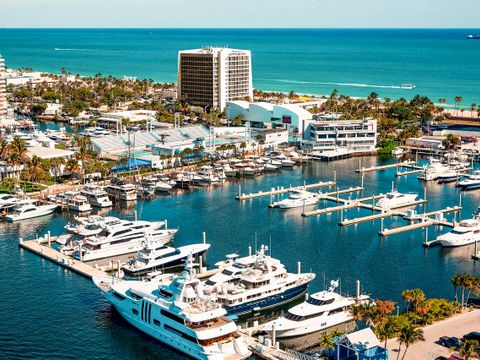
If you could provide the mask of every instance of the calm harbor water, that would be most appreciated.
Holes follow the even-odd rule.
[[[225,185],[191,192],[159,197],[153,201],[140,201],[134,207],[112,210],[111,214],[132,219],[136,208],[139,218],[150,220],[168,219],[169,226],[181,229],[173,244],[180,245],[201,241],[202,230],[207,232],[207,241],[213,245],[207,257],[210,264],[223,259],[225,254],[235,252],[246,255],[248,245],[254,246],[256,232],[259,244],[271,244],[273,256],[280,258],[290,271],[296,271],[296,261],[301,261],[303,270],[311,270],[318,274],[309,291],[317,291],[323,288],[324,279],[341,279],[342,290],[353,292],[355,279],[361,280],[363,287],[375,297],[400,301],[400,292],[406,288],[420,287],[430,296],[453,297],[453,290],[448,279],[456,272],[479,273],[476,264],[469,259],[473,249],[469,247],[447,250],[437,247],[426,249],[421,246],[425,231],[418,230],[382,239],[378,237],[379,221],[346,228],[338,227],[339,214],[309,218],[300,217],[301,209],[283,211],[267,208],[268,198],[254,200],[242,203],[234,200],[239,182],[246,193],[282,186],[332,179],[335,168],[340,188],[357,186],[361,180],[354,171],[358,165],[357,158],[328,163],[315,162],[274,175],[261,176],[253,179],[227,181]],[[4,266],[0,290],[3,296],[0,318],[0,358],[7,359],[21,358],[94,359],[116,357],[120,359],[178,359],[180,355],[145,336],[124,322],[104,299],[91,281],[18,248],[18,237],[28,239],[49,231],[58,235],[68,220],[68,214],[55,215],[14,224],[0,223],[0,263]],[[458,203],[458,190],[452,185],[427,184],[428,210],[440,209]],[[390,190],[395,169],[365,174],[365,196]],[[423,196],[423,184],[414,176],[398,178],[397,184],[399,191],[414,191]],[[464,213],[465,218],[480,204],[480,191],[465,193],[463,197]],[[372,158],[363,158],[363,166],[394,161]],[[406,224],[401,218],[384,221],[387,228]],[[344,215],[349,218],[370,213],[365,210],[351,210]],[[438,232],[431,227],[428,238],[433,239]],[[319,205],[332,206],[333,202]]]
[[[251,49],[253,58],[253,81],[256,88],[265,90],[286,91],[295,90],[300,93],[329,94],[336,88],[343,94],[354,96],[366,96],[374,90],[382,97],[397,98],[401,97],[410,98],[418,94],[429,97],[434,101],[445,97],[448,104],[453,104],[455,96],[463,96],[462,106],[468,107],[473,103],[480,103],[478,84],[480,80],[480,41],[466,40],[466,35],[480,33],[479,29],[385,29],[381,30],[355,29],[0,29],[0,53],[5,57],[7,66],[13,68],[28,67],[43,71],[59,73],[59,69],[63,67],[74,74],[91,75],[98,73],[116,76],[135,76],[165,82],[175,82],[177,74],[177,54],[179,50],[194,48],[210,45],[236,48]],[[413,84],[418,87],[413,90],[399,89],[401,84]]]

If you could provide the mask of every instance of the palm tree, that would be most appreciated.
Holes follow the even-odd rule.
[[[457,111],[457,116],[458,114],[458,108],[459,104],[463,101],[463,98],[460,96],[455,96],[454,100],[455,102],[455,108]]]
[[[321,333],[320,341],[319,343],[322,348],[324,348],[324,353],[327,353],[329,349],[330,350],[334,350],[335,348],[334,336],[331,334],[327,333],[323,333],[322,335]]]
[[[471,117],[473,118],[474,113],[476,108],[476,104],[474,103],[473,102],[470,106]]]
[[[26,170],[27,172],[27,176],[33,184],[34,183],[39,182],[45,178],[45,171],[43,161],[40,157],[37,156],[33,156],[31,160],[28,162],[28,166]]]
[[[387,349],[387,345],[388,339],[393,337],[397,331],[397,328],[394,322],[389,319],[388,320],[382,323],[378,326],[375,328],[375,332],[381,341],[384,341],[384,348]]]
[[[409,324],[409,325],[402,327],[400,330],[398,338],[399,344],[399,351],[397,355],[397,360],[398,360],[400,353],[401,346],[405,344],[405,350],[401,360],[404,360],[409,346],[419,341],[426,341],[423,334],[423,330],[415,328],[413,325]]]
[[[480,285],[480,280],[477,278],[471,275],[468,275],[465,282],[465,286],[467,289],[467,294],[466,303],[468,306],[469,299],[472,291],[478,289]]]
[[[463,274],[462,274],[460,278],[461,294],[461,304],[462,308],[464,307],[465,303],[465,290],[470,283],[471,281],[471,275],[465,273]]]

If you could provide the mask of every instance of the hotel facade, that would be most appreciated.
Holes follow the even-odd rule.
[[[7,113],[7,96],[6,92],[7,88],[6,79],[6,70],[4,58],[0,55],[0,123],[1,123],[6,119]]]
[[[227,101],[238,100],[253,99],[252,71],[251,60],[251,51],[245,50],[222,48],[209,47],[205,48],[180,51],[178,57],[178,97],[186,100],[189,104],[206,108],[218,108],[222,110],[225,108]]]

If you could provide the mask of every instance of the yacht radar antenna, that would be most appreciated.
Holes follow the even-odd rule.
[[[331,280],[330,283],[330,285],[328,289],[329,292],[333,292],[339,285],[339,280]]]

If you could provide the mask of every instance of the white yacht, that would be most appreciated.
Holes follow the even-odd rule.
[[[275,320],[269,322],[265,324],[263,330],[270,334],[272,333],[272,329],[275,328],[276,338],[282,341],[314,334],[318,339],[321,332],[325,332],[329,329],[339,328],[343,325],[351,324],[354,320],[350,310],[351,306],[357,304],[366,302],[370,298],[366,295],[361,295],[357,297],[344,296],[334,291],[338,286],[339,281],[332,281],[328,290],[321,291],[308,296],[304,302],[289,309],[285,315]]]
[[[472,190],[480,188],[480,171],[476,170],[473,174],[468,176],[467,178],[463,180],[458,182],[458,187],[462,188],[462,190]]]
[[[75,217],[76,222],[70,223],[64,226],[66,233],[59,236],[57,243],[64,245],[74,240],[74,236],[76,235],[83,238],[93,236],[99,234],[108,226],[112,226],[120,224],[123,222],[128,222],[128,220],[121,220],[115,217],[105,217],[97,215],[92,215],[87,217]]]
[[[231,283],[240,280],[240,276],[248,269],[253,267],[255,265],[256,257],[255,255],[248,256],[239,258],[237,254],[226,254],[226,260],[218,262],[215,265],[220,271],[215,274],[205,281],[205,285],[208,287],[217,287],[225,283]],[[276,262],[280,263],[280,261],[275,259],[271,258],[272,262]]]
[[[391,209],[406,206],[415,201],[419,194],[413,193],[401,193],[397,191],[392,191],[387,193],[385,197],[377,201],[376,206],[380,207],[383,209]]]
[[[453,230],[445,234],[441,235],[437,237],[437,241],[444,247],[455,247],[467,245],[472,244],[480,240],[480,220],[475,218],[460,221],[453,229]]]
[[[206,165],[201,167],[200,167],[197,173],[197,175],[203,178],[206,182],[211,183],[218,183],[220,180],[218,176],[216,176],[211,166]]]
[[[80,212],[84,212],[91,211],[92,207],[88,201],[87,197],[79,194],[75,194],[69,199],[68,200],[68,205],[69,209],[75,211]]]
[[[112,206],[112,202],[109,198],[107,193],[102,187],[95,185],[86,185],[80,192],[80,194],[86,197],[92,206],[97,207],[103,208]]]
[[[78,234],[69,241],[73,244],[73,257],[87,261],[94,260],[138,252],[144,247],[146,242],[156,243],[158,247],[166,244],[171,241],[177,231],[173,229],[162,229],[164,222],[134,221],[127,221],[123,220],[118,224],[103,227],[99,233],[91,236],[85,236]],[[61,249],[65,252],[72,250],[71,246],[67,245]]]
[[[281,160],[281,166],[283,167],[290,168],[294,166],[295,164],[296,163],[292,160],[287,158],[288,159],[285,159]]]
[[[296,208],[304,206],[309,206],[314,205],[318,203],[318,199],[314,193],[303,190],[291,190],[288,198],[279,201],[272,204],[273,207],[278,207],[282,209]]]
[[[119,280],[113,282],[111,277],[101,278],[97,277],[93,278],[94,283],[125,320],[138,329],[159,341],[195,359],[208,360],[239,360],[249,358],[251,354],[245,340],[237,330],[236,324],[225,316],[227,312],[212,299],[204,294],[201,282],[193,276],[193,263],[188,261],[181,275],[174,277],[169,285],[155,281],[148,282]]]
[[[197,259],[205,254],[210,247],[210,244],[205,244],[201,243],[183,246],[176,248],[165,245],[158,247],[153,243],[146,242],[143,249],[138,252],[136,257],[122,268],[127,277],[140,277],[159,270],[163,271],[169,269],[176,268],[183,265],[188,256],[192,256]]]
[[[121,183],[114,183],[109,185],[105,187],[106,192],[111,198],[122,201],[136,201],[137,197],[136,189],[134,185],[120,182]]]
[[[264,169],[265,167],[265,171],[269,172],[273,171],[277,171],[279,168],[279,166],[269,163],[266,163]]]
[[[36,205],[35,202],[30,200],[24,203],[22,202],[15,206],[12,213],[5,216],[5,220],[12,222],[24,220],[43,216],[48,215],[52,213],[57,209],[58,205],[54,204]]]
[[[309,283],[315,278],[315,274],[311,273],[288,273],[284,265],[278,262],[273,262],[271,258],[264,255],[268,248],[262,245],[256,256],[255,263],[253,266],[242,273],[239,280],[235,282],[229,282],[217,287],[217,301],[226,309],[228,314],[238,316],[246,315],[252,312],[257,312],[280,306],[301,297],[307,290]]]
[[[11,206],[17,203],[18,199],[15,195],[9,194],[0,194],[0,208],[3,208]]]
[[[441,162],[440,160],[435,159],[431,158],[429,162],[423,169],[423,170],[418,177],[419,180],[428,181],[438,180],[439,175],[450,171],[449,167]]]

